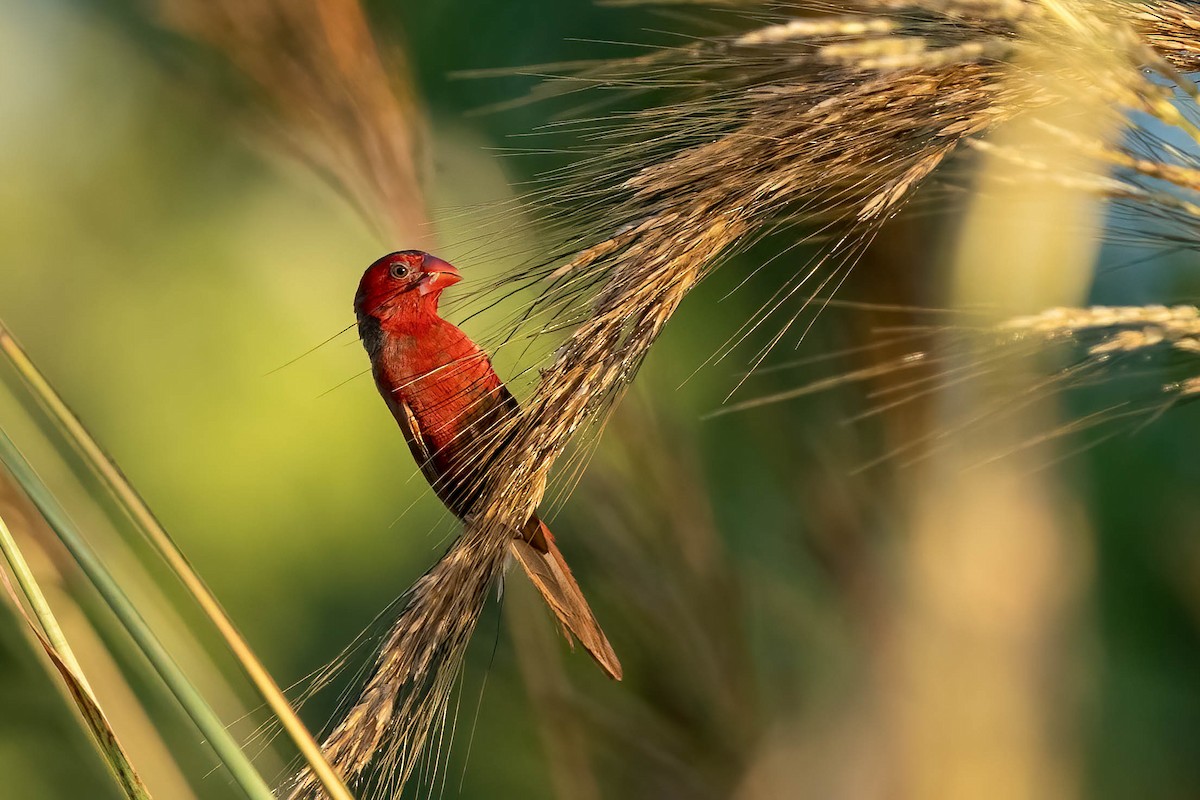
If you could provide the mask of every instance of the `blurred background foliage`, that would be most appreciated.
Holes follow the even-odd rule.
[[[402,242],[382,241],[327,184],[271,147],[240,110],[250,101],[198,48],[159,28],[150,9],[122,0],[0,0],[0,315],[139,488],[283,685],[298,681],[330,660],[433,561],[457,529],[424,485],[364,370],[367,362],[352,332],[305,353],[352,323],[351,296],[362,268]],[[744,272],[781,248],[768,240],[702,285],[674,319],[608,431],[579,488],[558,513],[556,530],[628,671],[624,684],[608,684],[581,653],[565,656],[516,586],[505,616],[490,608],[468,662],[446,792],[465,797],[889,797],[886,764],[906,756],[877,709],[894,701],[888,611],[899,571],[905,478],[894,465],[862,471],[895,421],[844,424],[863,401],[839,392],[702,421],[734,386],[744,365],[733,358],[697,370],[771,293],[770,269],[790,270],[803,256],[791,254],[734,294]],[[1044,654],[1057,693],[1046,750],[1071,762],[1078,797],[1183,799],[1200,795],[1200,464],[1194,455],[1200,418],[1185,406],[1142,428],[1128,427],[1060,464],[1076,538],[1062,582],[1082,587],[1068,607],[1061,652]],[[540,248],[536,225],[494,252],[479,229],[519,187],[562,159],[552,153],[504,154],[515,146],[549,150],[555,138],[518,139],[563,109],[547,103],[473,113],[523,95],[534,77],[455,78],[456,72],[628,54],[627,42],[672,43],[708,24],[679,10],[599,6],[580,0],[373,2],[366,7],[380,39],[402,44],[429,114],[430,206],[442,252],[481,285]],[[151,558],[107,521],[107,506],[58,441],[41,433],[28,398],[7,389],[0,397],[0,418],[114,563],[240,736],[252,733],[254,701],[211,634],[187,651],[185,629],[208,630]],[[32,798],[115,797],[105,773],[10,615],[0,615],[0,764],[5,796]],[[203,747],[82,588],[66,586],[107,635],[80,658],[101,665],[109,649],[155,720],[156,739],[116,677],[97,681],[157,797],[183,796],[163,744],[192,779],[213,767]],[[847,296],[888,302],[934,303],[925,226],[901,221],[888,230],[847,287]],[[1191,254],[1130,266],[1128,252],[1107,249],[1091,301],[1117,303],[1195,299]],[[843,348],[878,320],[867,313],[829,308],[796,356]],[[1066,399],[1085,410],[1128,395],[1104,385]],[[802,382],[792,370],[758,377],[751,391],[767,394]],[[320,728],[333,711],[333,691],[304,705],[309,725]],[[218,770],[199,781],[205,799],[236,796]],[[282,774],[289,752],[262,755],[267,774]],[[465,326],[479,336],[500,322],[484,313]],[[1132,381],[1154,391],[1152,365]]]

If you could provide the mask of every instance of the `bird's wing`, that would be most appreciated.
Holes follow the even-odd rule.
[[[435,490],[441,485],[441,479],[434,464],[432,449],[426,439],[414,413],[409,405],[398,399],[397,403],[401,412],[398,418],[404,436],[425,478]]]
[[[569,642],[572,633],[607,674],[618,681],[622,678],[622,667],[614,651],[595,618],[582,592],[555,543],[553,536],[543,522],[535,515],[527,525],[523,536],[514,538],[510,545],[510,550],[557,617]]]

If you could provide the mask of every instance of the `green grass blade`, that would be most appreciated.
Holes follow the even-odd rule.
[[[6,574],[0,569],[0,577],[17,611],[26,622],[62,680],[91,733],[101,755],[113,773],[125,795],[132,800],[152,800],[149,791],[134,768],[89,685],[42,591],[4,520],[0,516],[0,548],[37,620],[28,615]]]
[[[83,677],[83,672],[34,575],[17,544],[3,517],[0,517],[0,551],[8,563],[48,642],[54,649],[67,667],[79,676],[80,681],[91,693],[91,688]],[[25,612],[19,605],[18,610]]]
[[[276,682],[262,664],[211,591],[115,463],[91,435],[4,326],[0,322],[0,349],[53,420],[64,432],[142,533],[183,584],[216,628],[254,686],[310,767],[332,800],[355,800],[341,778],[325,758],[321,748],[296,713]]]
[[[252,800],[275,800],[271,790],[203,697],[185,676],[92,548],[83,538],[65,512],[4,431],[0,427],[0,460],[36,507],[141,650],[165,684],[206,739],[246,797]]]

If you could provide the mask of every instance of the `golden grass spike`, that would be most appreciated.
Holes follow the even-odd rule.
[[[258,692],[317,776],[332,800],[353,800],[353,796],[325,759],[313,737],[218,601],[115,463],[105,452],[29,358],[8,330],[0,322],[0,349],[50,416],[61,428],[160,556],[168,565],[216,628]]]
[[[411,589],[405,607],[388,634],[370,674],[355,703],[322,744],[329,759],[349,780],[358,778],[375,762],[391,773],[383,779],[399,793],[423,754],[424,746],[443,718],[468,644],[491,587],[502,573],[507,553],[503,545],[499,549],[483,546],[480,528],[469,524],[447,552]],[[288,800],[318,800],[320,786],[307,768],[294,777]]]
[[[623,116],[608,152],[585,163],[568,186],[540,194],[547,207],[576,207],[579,197],[588,197],[587,233],[572,237],[561,258],[510,278],[508,288],[528,279],[545,279],[543,294],[523,318],[545,331],[564,319],[577,324],[546,369],[493,466],[478,518],[416,587],[357,704],[326,742],[335,763],[357,776],[375,759],[397,767],[399,784],[408,776],[443,706],[487,586],[499,573],[512,537],[538,508],[552,465],[581,428],[602,419],[615,404],[684,296],[724,255],[800,215],[834,244],[824,260],[789,277],[779,296],[817,297],[834,291],[874,233],[963,142],[1022,112],[1064,99],[1011,89],[1011,62],[1031,51],[1070,55],[1080,30],[1107,29],[1106,20],[1058,0],[862,0],[862,24],[803,17],[792,7],[745,2],[738,5],[769,8],[768,24],[752,32],[712,38],[607,64],[582,66],[565,81],[635,91],[688,86],[694,95]],[[1105,60],[1117,73],[1095,75],[1095,92],[1122,90],[1138,99],[1122,81],[1138,77],[1123,59]],[[1154,44],[1162,58],[1178,66],[1179,37],[1161,35]],[[310,796],[316,783],[302,775],[295,796]],[[762,353],[774,346],[802,312],[796,313]],[[1103,7],[1120,23],[1121,3]],[[751,332],[767,319],[758,314],[746,324]],[[1061,63],[1062,71],[1079,70],[1078,59]],[[578,222],[569,213],[553,222]],[[1129,105],[1120,95],[1110,105]],[[1153,26],[1172,25],[1156,16]]]

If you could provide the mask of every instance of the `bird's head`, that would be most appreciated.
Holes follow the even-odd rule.
[[[389,253],[369,266],[361,279],[355,299],[355,310],[360,319],[367,316],[382,320],[404,315],[436,312],[438,298],[443,290],[461,280],[461,275],[453,265],[425,252],[414,250]]]

